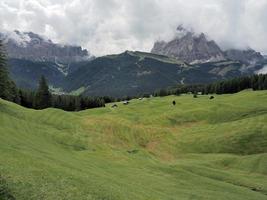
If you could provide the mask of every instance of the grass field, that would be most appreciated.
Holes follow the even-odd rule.
[[[48,109],[41,111],[26,109],[14,104],[0,100],[0,200],[9,199],[37,200],[41,199],[58,200],[64,199],[127,200],[250,200],[267,200],[267,91],[254,92],[250,91],[244,91],[237,94],[216,96],[214,100],[209,100],[208,96],[201,96],[194,98],[190,95],[155,98],[140,100],[132,100],[128,106],[118,103],[119,107],[114,109],[109,104],[105,108],[93,109],[75,113],[66,112],[54,109]],[[176,100],[176,107],[171,104],[172,100]]]

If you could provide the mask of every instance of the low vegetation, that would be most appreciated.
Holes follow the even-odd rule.
[[[266,91],[243,91],[236,94],[214,95],[214,99],[210,99],[210,95],[198,95],[197,99],[189,95],[159,97],[131,100],[129,104],[116,103],[119,107],[112,108],[112,104],[107,104],[106,107],[71,113],[56,109],[34,110],[24,108],[10,102],[0,100],[0,199],[13,198],[21,200],[42,199],[74,199],[117,200],[121,199],[136,200],[144,200],[151,199],[155,200],[194,199],[205,200],[209,199],[224,200],[232,199],[237,200],[267,200],[267,95]]]

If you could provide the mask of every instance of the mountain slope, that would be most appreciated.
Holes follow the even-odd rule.
[[[5,193],[0,193],[0,199],[9,196],[22,200],[41,199],[89,199],[96,200],[103,199],[116,200],[121,199],[138,200],[155,199],[166,200],[179,199],[183,200],[192,198],[198,200],[211,199],[226,200],[230,199],[241,200],[265,200],[267,193],[266,169],[267,159],[266,95],[266,91],[258,92],[243,92],[233,95],[225,95],[215,96],[214,100],[209,100],[207,96],[202,96],[196,99],[189,95],[178,97],[171,96],[167,97],[131,101],[129,105],[125,106],[120,103],[118,109],[111,109],[109,104],[106,108],[90,110],[77,113],[70,113],[52,109],[37,111],[22,108],[14,104],[0,100],[0,189],[4,188]],[[175,99],[178,105],[174,108],[170,102]]]
[[[257,62],[260,62],[264,60],[264,57],[258,52],[252,49],[242,50],[233,49],[229,49],[224,52],[225,56],[226,57],[231,60],[237,60],[242,62],[246,64],[253,64]]]
[[[55,68],[65,76],[69,73],[71,73],[70,66],[74,63],[78,63],[91,60],[95,57],[91,56],[86,49],[83,49],[79,46],[68,45],[55,43],[48,39],[42,36],[32,32],[25,32],[15,31],[13,32],[8,32],[0,33],[0,38],[3,42],[9,59],[12,60],[16,59],[16,68],[21,65],[24,65],[25,61],[29,62],[31,66],[36,63],[37,67],[36,72],[39,64],[49,66],[47,70],[52,67]],[[21,79],[23,79],[23,75],[19,74],[18,75]],[[41,71],[37,72],[41,74]],[[36,76],[33,73],[32,76]]]
[[[72,91],[84,87],[86,95],[108,95],[117,97],[121,97],[127,95],[134,95],[146,93],[151,93],[158,89],[174,86],[177,84],[194,83],[206,83],[227,78],[248,74],[252,72],[247,70],[241,71],[242,63],[230,61],[216,62],[207,64],[193,65],[188,64],[169,57],[159,55],[140,52],[133,52],[127,51],[122,54],[100,57],[86,64],[73,73],[66,77],[64,84],[64,89],[67,91]]]
[[[34,89],[37,87],[40,76],[45,75],[49,82],[49,84],[55,88],[61,88],[64,92],[83,91],[85,95],[100,96],[108,95],[117,97],[130,96],[147,93],[152,93],[156,90],[163,88],[172,87],[178,84],[185,84],[208,83],[219,80],[241,76],[249,75],[260,69],[265,65],[264,62],[258,63],[256,67],[249,67],[237,61],[225,61],[204,63],[191,65],[166,56],[142,52],[135,52],[127,51],[121,54],[105,56],[97,58],[91,61],[74,62],[68,64],[68,74],[64,74],[59,68],[58,64],[51,62],[39,62],[20,59],[9,59],[9,65],[11,77],[19,87]]]
[[[150,93],[159,88],[175,85],[177,83],[176,76],[179,70],[187,66],[186,64],[169,58],[164,56],[160,56],[138,52],[131,52],[127,51],[121,54],[101,57],[94,60],[79,68],[78,70],[66,77],[64,89],[69,91],[78,89],[85,86],[87,95],[109,95],[114,96],[135,95],[141,93],[150,92]]]
[[[53,62],[41,62],[19,59],[9,59],[8,63],[11,76],[18,86],[27,89],[34,89],[37,87],[39,78],[43,75],[47,77],[49,84],[55,88],[61,88],[64,92],[83,91],[85,95],[102,96],[108,95],[117,97],[121,97],[127,95],[135,95],[147,93],[152,93],[158,89],[174,86],[177,84],[196,83],[207,83],[222,79],[251,74],[254,72],[253,69],[247,68],[239,62],[229,61],[225,61],[208,63],[191,65],[169,57],[154,54],[141,52],[133,52],[127,51],[121,54],[100,57],[92,61],[87,61],[68,63],[68,75],[64,74],[59,68],[58,64]]]
[[[47,78],[49,82],[53,84],[54,88],[55,87],[59,86],[62,81],[64,77],[64,76],[58,69],[56,64],[52,62],[36,62],[28,60],[18,59],[9,59],[8,62],[9,70],[11,78],[15,81],[17,86],[21,88],[28,89],[36,89],[38,85],[40,77],[43,75]]]
[[[11,78],[15,81],[16,84],[19,88],[30,89],[32,90],[37,88],[39,81],[40,77],[43,75],[47,78],[50,85],[57,88],[61,88],[63,83],[66,76],[66,74],[62,72],[59,65],[58,64],[54,62],[44,61],[41,62],[22,59],[15,59],[12,58],[8,59],[8,65]],[[67,68],[68,73],[71,73],[78,69],[86,63],[88,62],[86,61],[82,61],[80,62],[68,63]]]

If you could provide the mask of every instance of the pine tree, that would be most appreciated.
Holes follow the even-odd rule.
[[[0,98],[2,98],[7,100],[11,100],[10,93],[10,82],[7,67],[6,61],[6,57],[3,46],[2,41],[0,41]]]
[[[75,111],[80,111],[81,109],[81,99],[78,95],[78,97],[75,97]]]
[[[258,82],[258,75],[253,75],[251,79],[251,86],[253,90],[258,90],[259,89]]]
[[[259,76],[258,81],[258,88],[259,90],[263,90],[264,86],[263,87],[264,83],[264,75],[262,74],[257,75]]]
[[[49,93],[49,88],[47,84],[47,82],[44,76],[42,76],[39,82],[39,86],[37,91],[35,95],[34,103],[34,107],[37,109],[44,109],[52,106],[52,96],[50,92]]]
[[[266,90],[267,90],[267,75],[263,76],[265,77],[264,80],[263,85],[263,89]]]
[[[15,103],[17,104],[21,104],[21,100],[20,95],[18,88],[17,88],[15,83],[12,81],[10,81],[9,85],[10,89],[9,87],[10,96],[10,100]]]

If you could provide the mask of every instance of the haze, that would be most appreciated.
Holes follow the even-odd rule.
[[[131,50],[150,51],[153,45],[156,40],[170,40],[175,34],[176,27],[181,24],[188,28],[192,28],[197,32],[204,32],[211,38],[224,48],[246,48],[250,47],[267,55],[267,44],[266,40],[267,26],[267,0],[160,0],[62,0],[1,0],[0,5],[0,26],[1,31],[11,31],[16,29],[22,31],[32,31],[50,38],[55,42],[59,42],[80,45],[88,50],[93,54],[97,56],[115,53],[119,53],[127,49]]]

